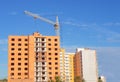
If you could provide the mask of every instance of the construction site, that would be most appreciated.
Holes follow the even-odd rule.
[[[92,50],[88,48],[76,48],[76,52],[72,53],[66,52],[66,50],[62,47],[61,46],[60,26],[58,16],[56,16],[56,21],[53,21],[45,18],[41,16],[28,11],[25,11],[24,13],[34,18],[34,19],[38,19],[50,24],[53,25],[56,35],[57,36],[45,36],[38,32],[34,32],[33,34],[29,35],[10,35],[8,39],[8,82],[98,82],[99,80],[97,63],[96,52],[95,50]],[[106,81],[101,81],[104,82]]]

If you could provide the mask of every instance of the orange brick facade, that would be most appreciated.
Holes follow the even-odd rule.
[[[9,36],[8,43],[8,82],[47,82],[52,79],[53,81],[55,77],[56,76],[60,76],[60,71],[59,67],[60,67],[59,61],[60,55],[60,46],[59,37],[57,36],[43,36],[37,32],[36,32],[32,34],[34,35],[24,36]]]
[[[81,53],[80,52],[76,52],[74,58],[74,77],[77,81],[75,82],[82,82],[82,60]],[[77,79],[78,77],[79,79],[80,80]]]

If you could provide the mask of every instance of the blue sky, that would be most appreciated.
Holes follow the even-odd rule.
[[[82,47],[89,47],[97,50],[99,69],[99,73],[106,76],[108,82],[119,82],[120,75],[118,71],[120,71],[120,66],[118,66],[120,59],[120,53],[119,55],[120,47],[120,1],[118,0],[50,0],[33,0],[29,1],[25,0],[0,0],[0,22],[1,20],[0,27],[0,57],[0,78],[4,78],[7,77],[7,39],[9,35],[26,35],[31,34],[36,31],[39,31],[41,34],[46,35],[55,35],[55,33],[54,29],[52,25],[37,19],[38,20],[36,20],[31,17],[24,14],[24,11],[27,10],[40,15],[51,20],[55,21],[55,16],[57,15],[59,16],[61,31],[60,29],[61,39],[61,46],[65,48],[69,51],[75,51],[75,48]]]

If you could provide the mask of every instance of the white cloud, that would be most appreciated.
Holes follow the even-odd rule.
[[[112,37],[113,38],[107,38],[106,40],[109,42],[120,42],[120,38],[118,39],[116,39]]]
[[[69,21],[65,21],[67,22],[61,22],[64,24],[70,25],[78,27],[85,28],[89,25],[85,24],[82,24],[76,23]]]
[[[114,22],[116,23],[110,22],[109,23],[105,23],[102,25],[107,26],[120,26],[120,22]]]
[[[91,37],[95,37],[101,42],[105,41],[108,42],[116,43],[117,41],[117,43],[120,42],[120,33],[114,31],[107,28],[105,28],[103,27],[107,25],[108,26],[116,26],[120,25],[120,23],[119,22],[113,23],[108,23],[102,24],[103,26],[100,25],[95,23],[87,24],[81,24],[72,22],[68,20],[67,22],[63,22],[63,24],[72,25],[73,26],[82,28],[83,29],[90,30],[94,31],[93,30],[97,33],[95,36],[91,36]]]
[[[116,22],[115,25],[120,26],[120,22]]]
[[[107,26],[111,26],[115,24],[113,23],[104,23],[103,25]]]
[[[106,34],[107,36],[106,41],[111,42],[120,42],[120,33],[111,31],[110,30],[106,30]],[[108,34],[107,35],[107,33],[108,33]]]
[[[108,42],[120,42],[120,33],[116,32],[113,31],[106,28],[101,27],[97,26],[94,26],[90,28],[96,31],[97,31],[98,34],[103,36],[99,38],[101,39],[102,41],[103,39],[107,41]]]

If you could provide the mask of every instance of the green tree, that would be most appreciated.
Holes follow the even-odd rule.
[[[54,80],[50,80],[47,82],[54,82]]]
[[[0,82],[7,82],[7,81],[6,77],[5,79],[0,80]]]
[[[77,76],[74,78],[74,82],[85,82],[85,80],[79,76]]]
[[[62,82],[61,78],[59,77],[61,76],[56,76],[55,78],[55,82]]]
[[[75,82],[81,82],[81,80],[82,80],[80,76],[76,76],[74,79]]]
[[[98,79],[98,82],[104,82],[100,79]]]
[[[85,82],[85,79],[82,79],[82,82]]]
[[[103,82],[101,79],[101,77],[99,77],[98,80],[98,82]]]

